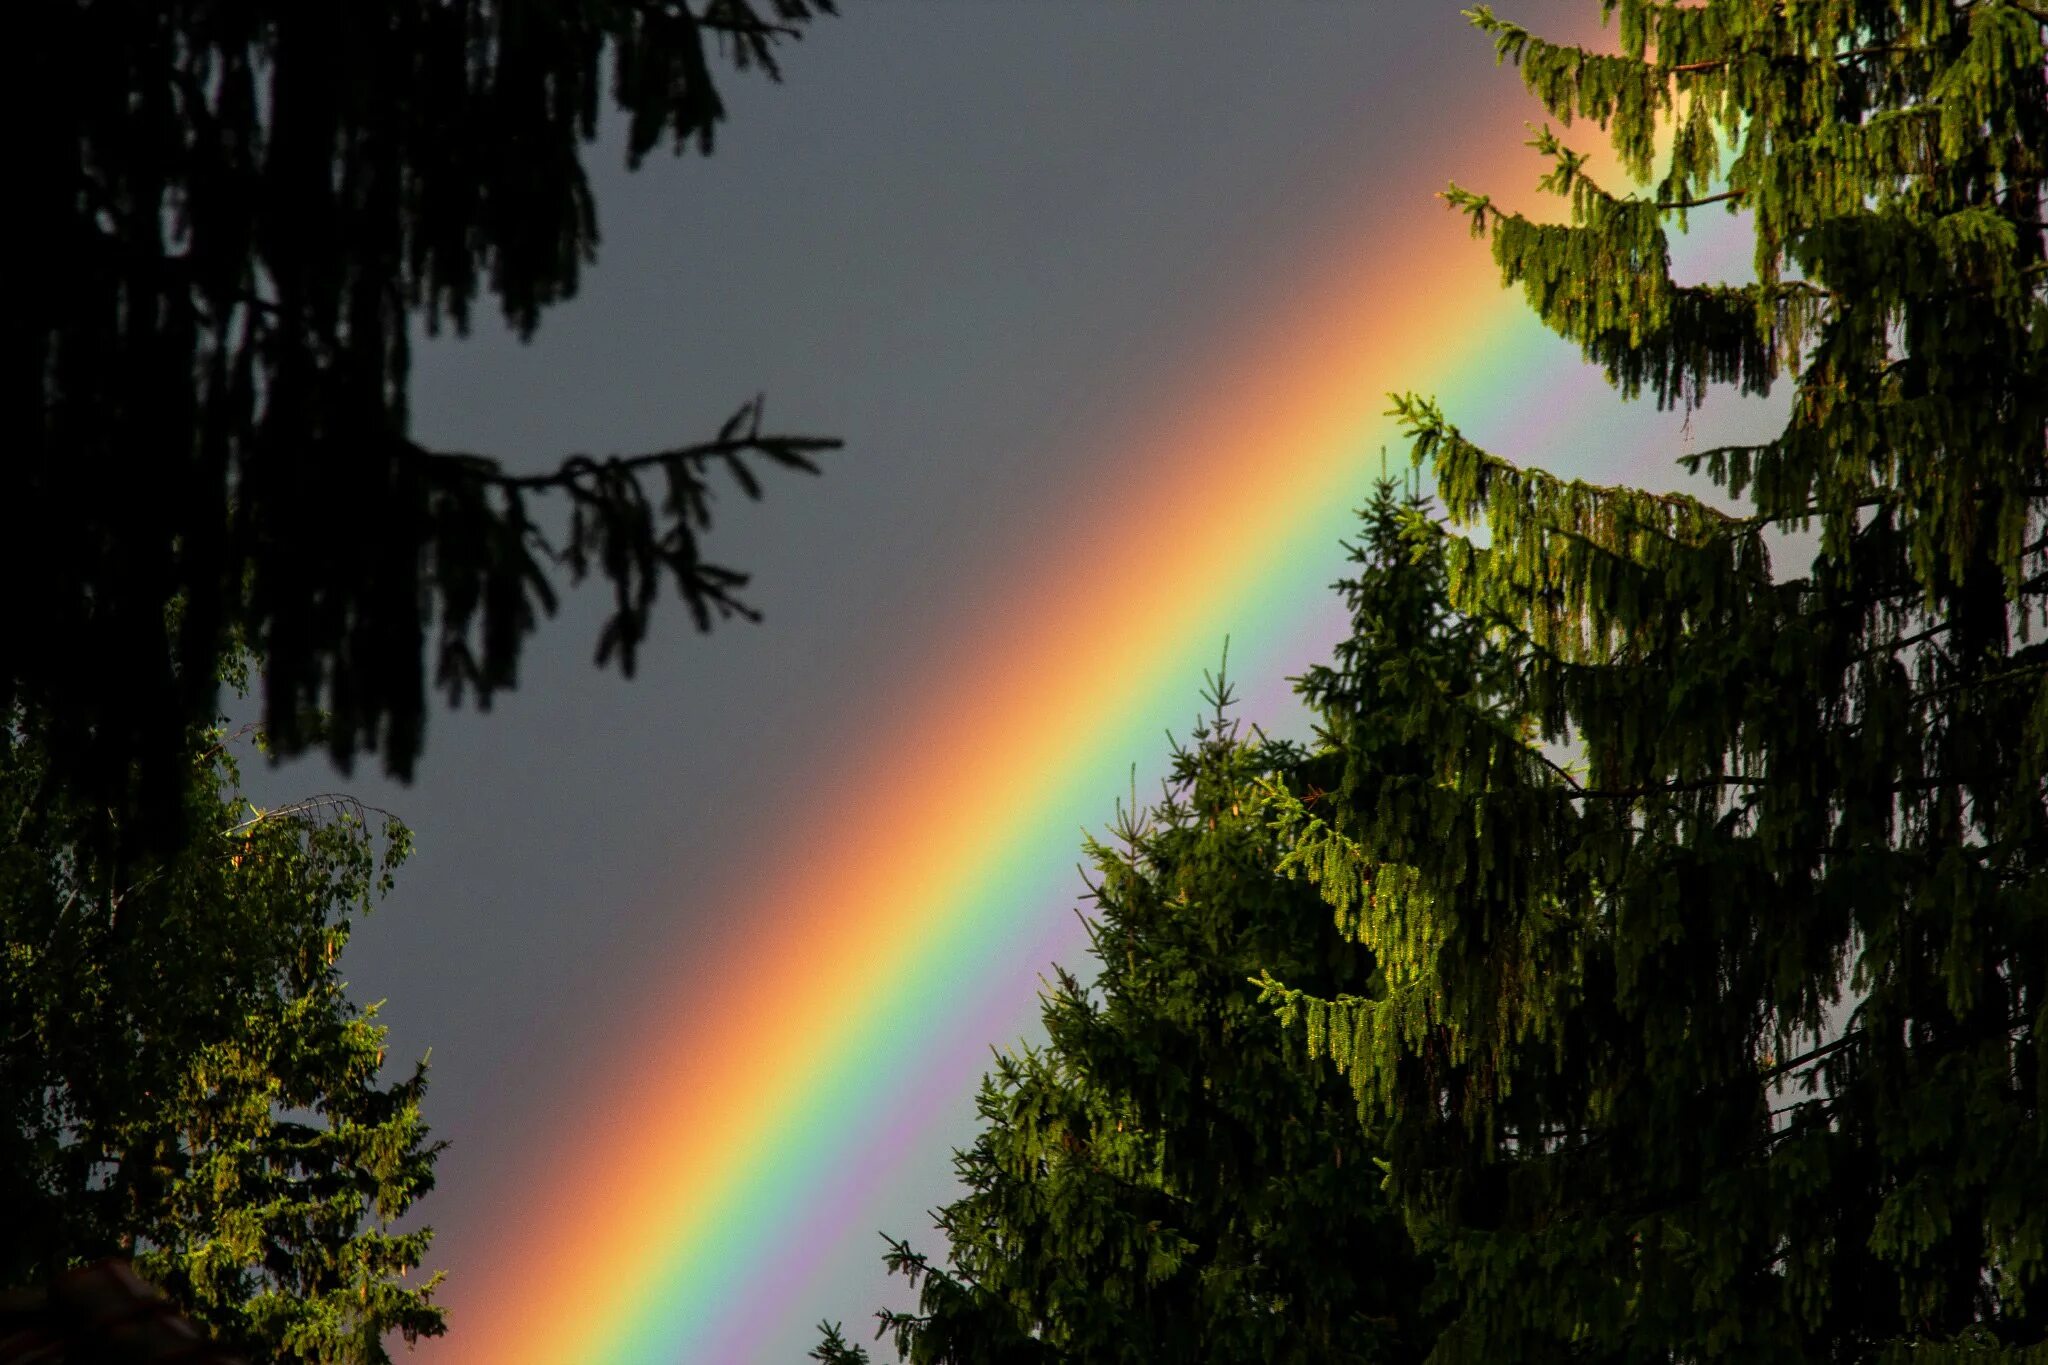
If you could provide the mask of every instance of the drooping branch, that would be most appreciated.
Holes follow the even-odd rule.
[[[357,823],[367,827],[369,814],[381,815],[387,822],[397,822],[399,817],[388,809],[368,804],[352,794],[341,792],[330,792],[312,795],[279,807],[256,810],[250,818],[220,830],[222,837],[231,837],[270,821],[310,816],[318,812],[337,811],[354,818]]]
[[[1658,210],[1682,210],[1700,207],[1731,200],[1740,200],[1746,197],[1746,191],[1738,188],[1722,192],[1686,200],[1660,201],[1657,205]]]

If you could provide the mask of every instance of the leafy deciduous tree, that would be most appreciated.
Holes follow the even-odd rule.
[[[238,797],[234,759],[218,732],[189,768],[186,816],[203,835],[132,885],[121,885],[90,834],[96,826],[82,799],[50,784],[37,718],[17,708],[0,751],[0,820],[11,833],[0,857],[0,1198],[8,1228],[0,1243],[0,1285],[39,1282],[66,1266],[124,1253],[198,1322],[253,1359],[368,1364],[386,1360],[385,1334],[435,1335],[443,1328],[432,1276],[415,1276],[432,1232],[393,1226],[432,1185],[437,1151],[418,1110],[426,1082],[424,1061],[390,1085],[382,1082],[385,1028],[348,1000],[337,966],[353,914],[366,912],[408,850],[408,832],[387,818],[377,847],[364,808],[334,796],[258,813]]]

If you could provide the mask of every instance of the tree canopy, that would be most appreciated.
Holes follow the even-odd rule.
[[[0,1209],[0,1287],[44,1283],[71,1266],[124,1255],[196,1322],[251,1360],[371,1365],[388,1360],[384,1337],[438,1335],[444,1319],[432,1296],[440,1276],[418,1274],[432,1231],[396,1224],[432,1186],[437,1151],[420,1116],[425,1062],[385,1082],[385,1028],[348,998],[338,965],[353,915],[367,911],[410,846],[406,829],[340,797],[320,797],[275,811],[254,811],[239,795],[229,738],[218,733],[189,757],[186,813],[200,837],[135,881],[102,854],[86,802],[49,786],[36,718],[17,711],[0,752],[0,820],[11,833],[0,861]]]
[[[483,704],[514,681],[522,643],[554,605],[560,580],[605,579],[615,602],[596,655],[629,671],[665,578],[701,627],[748,609],[738,594],[746,576],[701,556],[714,472],[755,497],[759,463],[806,469],[833,441],[770,431],[757,398],[707,441],[631,456],[570,455],[551,473],[513,474],[485,454],[424,449],[408,436],[408,360],[414,327],[465,329],[480,298],[490,295],[521,335],[574,289],[598,242],[596,209],[581,159],[608,107],[623,115],[633,165],[664,142],[709,151],[726,110],[713,75],[718,63],[778,76],[778,55],[832,0],[470,0],[313,6],[252,0],[178,0],[178,4],[41,6],[17,34],[24,109],[17,204],[25,377],[1,562],[8,641],[0,708],[21,700],[49,717],[48,761],[107,804],[173,818],[181,803],[187,734],[215,716],[217,663],[231,648],[253,649],[265,680],[267,730],[280,753],[313,742],[309,714],[342,767],[364,748],[406,777],[421,746],[429,687]]]
[[[1505,694],[1414,698],[1427,784],[1390,780],[1367,737],[1330,718],[1344,780],[1314,806],[1291,788],[1272,798],[1292,872],[1316,883],[1387,975],[1383,997],[1331,995],[1268,975],[1268,1002],[1352,1078],[1364,1118],[1388,1136],[1393,1188],[1454,1312],[1438,1361],[2036,1359],[2048,1335],[2048,1126],[2042,1115],[2048,993],[2048,457],[2048,280],[2041,213],[2048,156],[2047,15],[2015,0],[1617,3],[1619,54],[1553,45],[1481,8],[1471,16],[1562,125],[1596,124],[1640,183],[1651,181],[1658,126],[1675,130],[1665,172],[1638,194],[1596,184],[1561,134],[1536,135],[1566,221],[1538,223],[1455,186],[1448,195],[1545,322],[1605,369],[1622,394],[1696,405],[1717,385],[1757,394],[1791,383],[1790,419],[1773,439],[1688,456],[1712,494],[1664,495],[1554,478],[1477,447],[1433,402],[1404,396],[1395,407],[1454,520],[1484,532],[1445,538],[1452,602],[1511,662]],[[1670,226],[1709,205],[1746,215],[1756,239],[1752,283],[1681,286],[1670,274]],[[1773,532],[1814,532],[1804,565],[1773,564]]]

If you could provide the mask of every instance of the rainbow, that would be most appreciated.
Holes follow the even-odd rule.
[[[1131,423],[1146,435],[1110,456],[1051,554],[988,586],[988,610],[945,642],[940,660],[887,706],[895,722],[873,728],[807,782],[829,796],[828,817],[760,855],[761,875],[724,916],[724,940],[678,945],[673,976],[610,1025],[619,1044],[584,1080],[590,1103],[557,1105],[561,1128],[528,1139],[533,1164],[509,1186],[493,1253],[450,1283],[454,1330],[433,1355],[495,1365],[750,1360],[768,1335],[835,1311],[816,1297],[817,1271],[829,1249],[850,1244],[878,1254],[869,1200],[936,1109],[961,1105],[992,1044],[1014,1036],[1032,1015],[1034,974],[1056,955],[1076,962],[1074,811],[1105,820],[1134,763],[1163,759],[1162,726],[1186,727],[1202,673],[1229,634],[1235,677],[1254,680],[1254,710],[1281,677],[1320,656],[1339,627],[1328,588],[1381,448],[1402,449],[1384,410],[1389,389],[1431,391],[1475,435],[1513,433],[1506,448],[1566,471],[1591,471],[1563,440],[1610,392],[1501,288],[1484,248],[1426,195],[1447,177],[1486,188],[1530,185],[1540,169],[1513,134],[1527,111],[1510,76],[1499,77],[1499,99],[1471,108],[1471,150],[1418,166],[1410,205],[1389,216],[1384,192],[1333,217],[1327,250],[1262,316],[1224,321],[1184,389],[1199,396]],[[1738,234],[1699,220],[1720,257],[1739,255]],[[1667,445],[1630,464],[1663,464]]]

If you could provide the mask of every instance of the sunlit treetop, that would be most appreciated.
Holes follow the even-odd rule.
[[[1454,525],[1439,535],[1453,605],[1507,662],[1508,688],[1320,698],[1343,782],[1314,805],[1297,789],[1273,797],[1292,872],[1313,879],[1386,974],[1386,995],[1343,999],[1268,978],[1269,1000],[1351,1074],[1366,1119],[1389,1126],[1395,1188],[1456,1312],[1437,1359],[2023,1360],[2048,1337],[2047,1056],[2037,1039],[2048,998],[2048,290],[2041,219],[2048,162],[2048,14],[2024,2],[1718,1],[1701,6],[1616,3],[1617,54],[1551,44],[1483,9],[1472,16],[1556,120],[1533,139],[1562,221],[1538,222],[1455,186],[1447,194],[1544,322],[1605,370],[1622,394],[1693,406],[1717,385],[1791,395],[1779,434],[1682,458],[1704,487],[1672,495],[1556,478],[1479,447],[1432,401],[1405,395],[1395,405]],[[1700,210],[1739,214],[1755,235],[1754,280],[1685,286],[1671,278],[1669,235]],[[1636,186],[1595,184],[1582,140],[1588,123],[1618,151]],[[1414,735],[1430,752],[1391,767],[1380,733]],[[1360,640],[1392,648],[1391,622],[1366,613]]]

